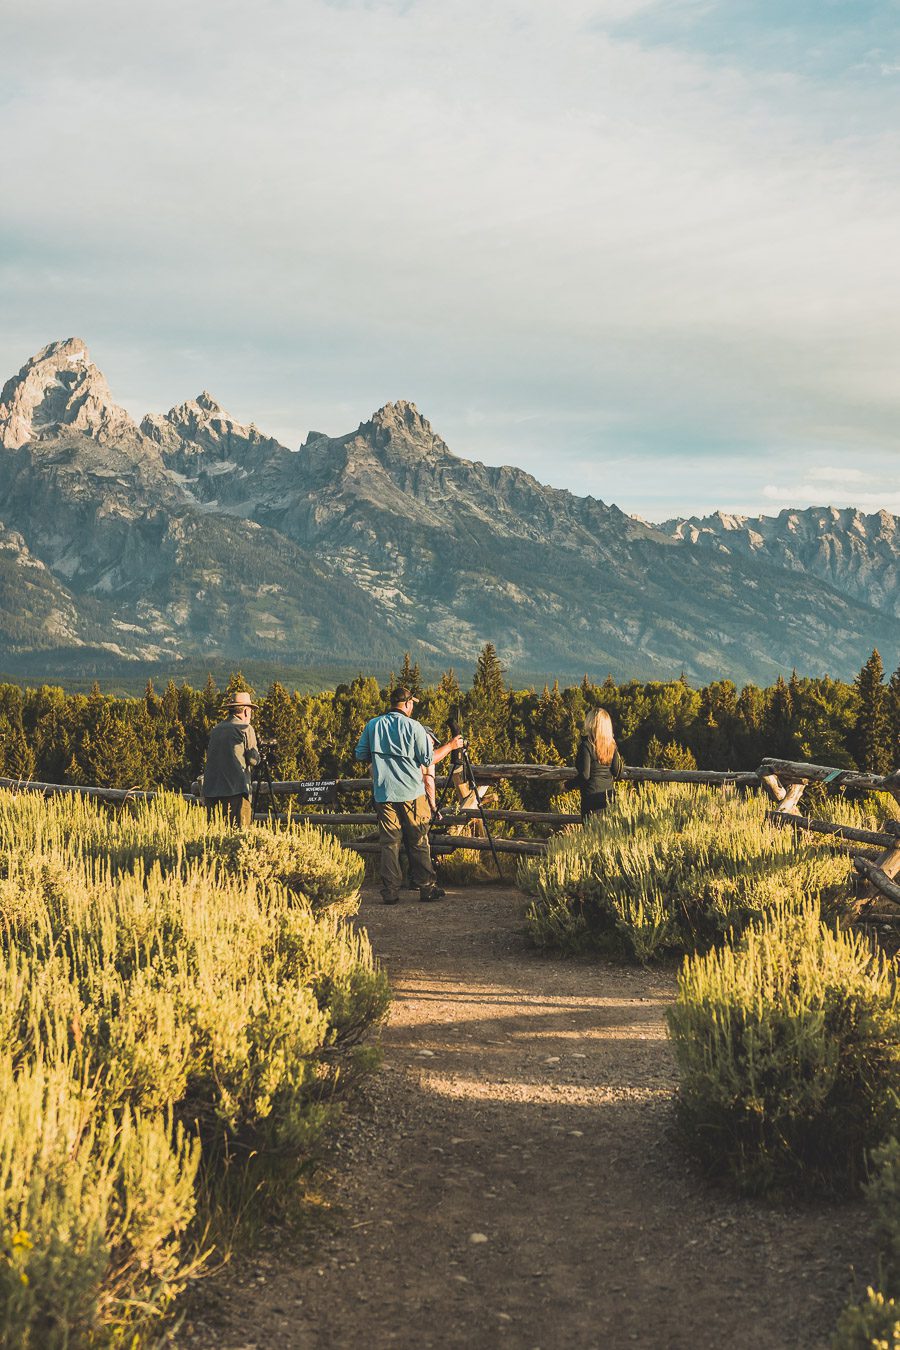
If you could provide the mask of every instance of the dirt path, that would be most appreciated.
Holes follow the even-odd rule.
[[[396,1001],[384,1036],[385,1064],[338,1138],[323,1189],[330,1215],[305,1246],[259,1254],[202,1283],[177,1344],[188,1350],[284,1350],[288,1347],[346,1348],[504,1347],[542,1350],[632,1347],[679,1350],[825,1347],[852,1283],[852,1261],[865,1273],[873,1258],[861,1205],[788,1211],[734,1200],[691,1175],[670,1135],[675,1074],[662,1020],[675,983],[670,976],[607,964],[547,960],[528,951],[521,937],[522,898],[512,890],[458,889],[442,904],[422,907],[411,897],[389,909],[367,894],[360,914],[393,981]]]

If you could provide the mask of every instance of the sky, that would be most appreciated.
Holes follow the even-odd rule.
[[[656,520],[720,509],[753,514],[812,504],[900,509],[900,0],[272,0],[155,0],[151,6],[108,0],[0,0],[5,56],[0,115],[5,174],[0,210],[0,380],[52,339],[81,336],[121,402],[138,418],[209,390],[233,415],[296,448],[311,429],[339,436],[391,399],[411,399],[459,456],[522,466],[540,479]]]

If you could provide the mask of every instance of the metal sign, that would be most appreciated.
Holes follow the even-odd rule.
[[[305,780],[299,783],[296,793],[302,805],[312,806],[337,805],[337,780]]]

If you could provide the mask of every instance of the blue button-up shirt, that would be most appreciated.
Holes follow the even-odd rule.
[[[421,770],[433,761],[433,745],[422,724],[398,710],[392,710],[369,720],[362,733],[355,750],[356,760],[371,761],[373,774],[373,793],[376,803],[413,801],[425,793]]]

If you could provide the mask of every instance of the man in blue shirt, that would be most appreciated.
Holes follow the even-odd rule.
[[[421,901],[439,900],[445,893],[437,884],[431,859],[428,831],[431,819],[431,808],[425,792],[423,769],[463,744],[460,736],[435,752],[432,741],[421,724],[411,716],[417,700],[408,688],[399,685],[390,693],[390,710],[367,723],[356,746],[355,759],[372,763],[373,786],[381,849],[381,880],[384,903],[391,904],[398,902],[402,877],[399,858],[401,840],[406,844],[413,884],[419,887]]]

